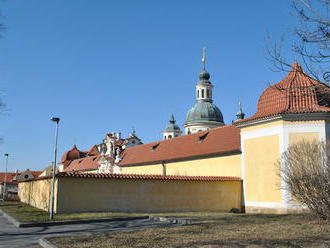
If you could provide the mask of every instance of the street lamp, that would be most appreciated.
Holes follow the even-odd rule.
[[[51,120],[52,121],[56,123],[55,135],[54,154],[54,160],[52,166],[52,178],[51,189],[50,208],[50,220],[52,220],[54,216],[54,199],[55,181],[56,168],[57,152],[57,147],[58,133],[58,129],[60,118],[56,117],[52,117]]]
[[[3,196],[3,200],[5,200],[6,194],[6,184],[7,176],[8,160],[9,154],[7,153],[3,155],[6,157],[5,168],[4,183]]]

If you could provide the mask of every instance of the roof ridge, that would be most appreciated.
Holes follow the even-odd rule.
[[[207,130],[195,133],[183,135],[182,136],[174,137],[170,139],[154,141],[149,143],[143,144],[136,146],[130,147],[126,149],[125,150],[137,148],[143,146],[150,146],[154,145],[158,143],[170,143],[175,141],[176,140],[182,139],[187,137],[187,136],[191,137],[194,136],[198,137],[203,135],[208,132],[213,132],[216,130],[223,128],[228,128],[232,127],[237,128],[239,128],[232,124],[230,125],[226,125],[217,127]]]

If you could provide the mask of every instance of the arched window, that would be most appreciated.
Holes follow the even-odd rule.
[[[172,137],[172,135],[168,135],[168,139],[171,139]]]
[[[199,90],[197,90],[197,98],[199,98]]]
[[[201,96],[201,98],[204,98],[204,89],[202,89]]]
[[[209,98],[210,98],[209,89],[207,89],[206,92],[206,97]]]

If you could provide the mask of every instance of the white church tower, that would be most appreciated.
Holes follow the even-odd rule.
[[[196,85],[196,104],[188,111],[186,121],[184,125],[186,134],[189,134],[207,130],[213,128],[224,125],[223,116],[220,110],[213,102],[212,96],[213,86],[209,80],[210,76],[206,69],[206,50],[207,49],[203,48],[203,54],[202,59],[203,69],[199,76],[199,81]]]
[[[176,121],[173,114],[172,113],[171,120],[170,118],[169,122],[166,127],[162,133],[163,133],[163,140],[170,139],[180,136],[182,132],[179,127],[176,123]]]

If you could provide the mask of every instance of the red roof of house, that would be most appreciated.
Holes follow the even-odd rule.
[[[34,178],[35,177],[39,177],[39,175],[44,171],[30,171]]]
[[[16,175],[16,173],[7,173],[6,178],[6,182],[11,182]],[[0,184],[4,182],[5,180],[5,174],[4,172],[0,172]]]
[[[68,151],[64,153],[61,159],[60,163],[62,163],[62,164],[75,159],[78,159],[85,156],[87,152],[83,152],[79,150],[76,146],[77,145],[74,145],[71,150]]]
[[[167,140],[160,141],[142,145],[135,146],[124,150],[121,156],[123,160],[118,164],[122,166],[150,163],[186,158],[209,155],[213,154],[226,153],[237,151],[240,151],[240,129],[234,126],[225,126],[212,129],[211,130],[182,136]]]
[[[98,160],[100,157],[100,155],[95,155],[97,156],[92,156],[73,160],[69,165],[64,171],[73,171],[90,170],[97,169],[99,165]]]
[[[285,78],[280,82],[267,88],[260,97],[258,102],[257,111],[253,116],[236,122],[236,123],[240,123],[262,118],[265,118],[280,114],[289,113],[302,113],[325,112],[330,112],[330,87],[322,82],[313,79],[304,73],[302,67],[296,63],[292,67],[286,78]]]
[[[16,176],[19,176],[22,172],[15,173],[9,172],[8,174],[7,172],[6,178],[6,182],[13,182],[11,181],[16,180]],[[40,177],[38,176],[43,172],[41,171],[30,171],[34,178]],[[0,172],[0,184],[4,182],[5,177],[5,173],[4,172]]]
[[[96,145],[95,145],[86,153],[90,156],[95,156],[100,154],[100,153]]]
[[[175,180],[196,181],[241,181],[242,179],[238,177],[218,176],[175,176],[153,175],[149,175],[143,174],[145,175],[137,174],[113,174],[105,173],[107,174],[99,173],[85,173],[67,172],[57,173],[56,177],[69,177],[90,178],[102,178],[123,179],[144,179],[165,180]]]

